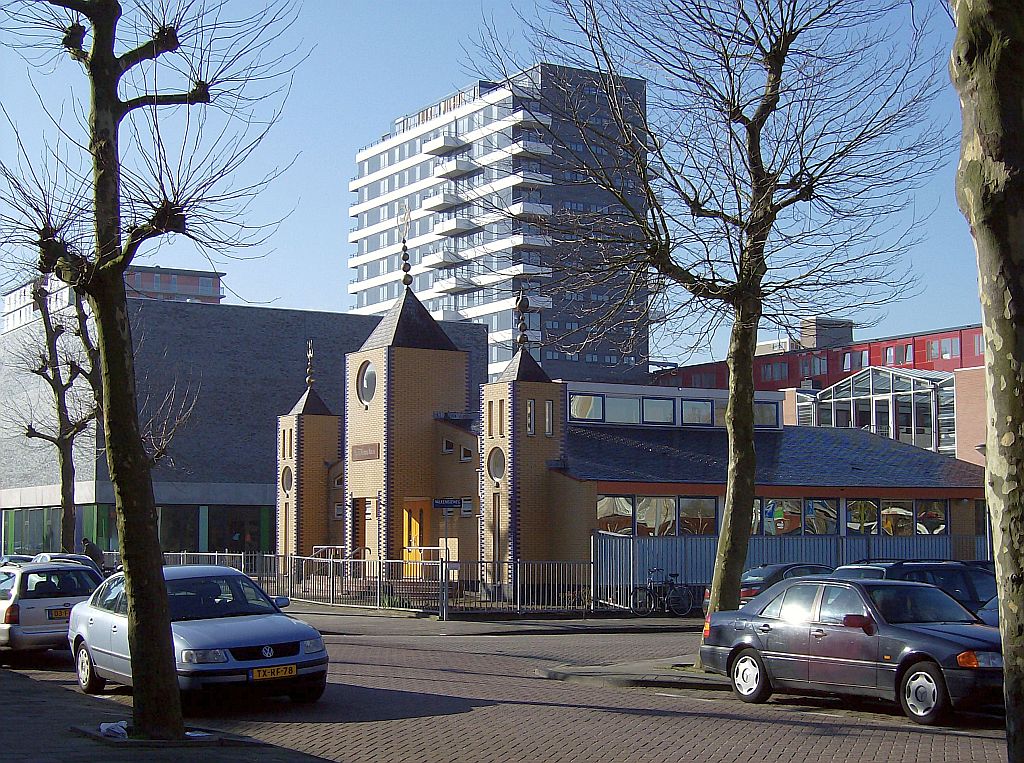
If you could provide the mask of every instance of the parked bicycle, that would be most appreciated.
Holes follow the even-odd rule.
[[[663,572],[663,568],[652,568],[648,570],[647,584],[633,589],[630,601],[630,608],[633,614],[639,616],[648,616],[657,609],[663,612],[669,612],[678,616],[683,616],[689,613],[694,605],[693,593],[690,587],[684,583],[680,584],[677,580],[680,574],[672,573],[661,579],[655,579],[656,573]]]

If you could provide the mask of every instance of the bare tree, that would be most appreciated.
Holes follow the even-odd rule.
[[[729,330],[728,473],[711,601],[712,610],[736,607],[753,516],[755,481],[753,357],[759,329],[768,326],[790,333],[804,316],[878,309],[903,295],[911,282],[901,257],[914,241],[913,191],[938,167],[948,141],[946,129],[929,117],[929,105],[940,87],[937,51],[928,48],[930,20],[899,16],[902,0],[550,0],[551,15],[529,23],[534,57],[597,72],[587,80],[573,79],[558,99],[560,131],[551,131],[562,144],[555,156],[577,181],[604,191],[607,205],[582,215],[566,213],[550,222],[567,242],[574,234],[584,255],[564,258],[560,264],[584,263],[572,276],[578,289],[604,285],[619,309],[608,308],[591,332],[599,334],[601,322],[629,320],[629,309],[647,319],[661,315],[679,346],[703,343],[721,327]],[[492,58],[506,60],[495,35],[489,35]],[[633,79],[646,81],[646,103],[635,94]],[[900,22],[910,30],[897,41],[888,30]]]
[[[249,183],[240,180],[239,168],[260,146],[277,114],[259,118],[260,101],[282,91],[288,53],[275,54],[274,46],[295,15],[290,0],[262,5],[248,16],[233,16],[228,1],[166,0],[133,3],[126,11],[116,0],[51,0],[46,3],[21,0],[3,3],[3,29],[28,62],[43,72],[65,60],[80,63],[88,85],[87,114],[76,127],[49,113],[63,137],[87,156],[90,171],[80,176],[88,197],[80,201],[92,230],[82,231],[32,212],[48,208],[43,198],[15,204],[8,216],[34,230],[38,272],[52,274],[86,297],[95,326],[102,385],[102,430],[114,494],[128,605],[128,626],[134,685],[134,733],[154,738],[177,738],[183,734],[150,466],[139,421],[132,339],[124,280],[125,270],[147,245],[175,233],[186,237],[214,258],[230,248],[258,244],[269,231],[247,226],[247,205],[278,170]],[[201,118],[189,117],[193,106],[203,106]],[[130,138],[122,143],[121,128],[126,127]]]
[[[951,1],[958,35],[952,49],[950,70],[962,107],[962,139],[957,181],[957,195],[960,208],[969,223],[976,247],[984,330],[987,397],[986,498],[995,552],[1003,656],[1008,760],[1024,760],[1024,542],[1024,496],[1020,487],[1024,466],[1024,300],[1024,112],[1020,87],[1024,79],[1024,7],[1017,0]]]
[[[34,334],[12,352],[14,360],[20,369],[42,380],[50,394],[52,405],[45,410],[11,411],[10,415],[18,418],[17,426],[24,436],[50,444],[56,450],[61,494],[61,548],[67,552],[75,552],[75,451],[80,437],[88,434],[98,415],[100,388],[98,351],[89,332],[88,317],[81,295],[67,287],[58,290],[56,296],[47,288],[48,278],[40,277],[32,285],[32,303],[42,330],[42,336]],[[66,294],[70,305],[54,304],[54,296],[61,300]]]

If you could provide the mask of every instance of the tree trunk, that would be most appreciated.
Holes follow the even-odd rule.
[[[102,384],[104,398],[103,421],[108,466],[114,491],[122,563],[124,568],[128,603],[128,635],[134,681],[134,728],[136,733],[155,739],[171,739],[183,736],[183,729],[159,539],[157,515],[151,482],[149,458],[144,449],[138,426],[131,334],[126,305],[125,287],[120,273],[108,272],[101,283],[92,282],[90,302],[96,322],[96,337],[101,356]]]
[[[61,545],[63,552],[72,553],[76,552],[75,541],[76,516],[75,497],[75,483],[74,446],[73,441],[62,440],[56,443],[58,463],[60,475],[61,501]]]
[[[709,612],[739,608],[740,577],[746,562],[752,522],[755,487],[754,404],[753,361],[761,310],[760,301],[752,298],[741,302],[735,308],[727,359],[729,374],[728,386],[729,396],[726,418],[729,457],[724,507],[722,511],[714,574],[710,593]]]
[[[961,99],[963,126],[960,163],[957,174],[957,199],[970,225],[976,248],[986,352],[987,418],[986,457],[986,495],[995,551],[1003,655],[1008,757],[1011,761],[1024,760],[1024,535],[1020,530],[1024,522],[1024,330],[1024,98],[1020,92],[1024,76],[1024,9],[1019,0],[958,0],[954,4],[958,32],[951,58],[951,74]]]

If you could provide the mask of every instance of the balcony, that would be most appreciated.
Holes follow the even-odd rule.
[[[469,218],[465,217],[450,217],[441,220],[433,225],[432,232],[435,235],[450,236],[465,232],[472,230],[478,226]]]
[[[447,154],[454,150],[465,146],[465,141],[452,134],[445,134],[422,143],[421,152],[435,156]]]
[[[433,175],[434,178],[452,178],[467,174],[477,169],[476,163],[469,159],[457,158],[437,163],[434,168]]]
[[[522,170],[510,175],[515,186],[534,187],[548,186],[553,183],[552,174],[533,171],[526,171]]]
[[[457,264],[462,262],[462,259],[457,251],[453,247],[443,246],[439,251],[423,256],[421,263],[424,267],[431,268],[439,268]]]
[[[551,115],[540,113],[532,113],[524,108],[515,112],[510,116],[513,123],[525,126],[538,127],[550,127],[552,122]]]
[[[501,266],[500,271],[501,275],[506,276],[524,276],[551,277],[553,272],[551,267],[526,263],[516,263]]]
[[[472,290],[476,287],[471,277],[467,275],[454,275],[434,281],[433,288],[437,292],[449,294]]]
[[[465,317],[462,312],[449,307],[445,307],[441,309],[432,311],[429,313],[435,320],[444,321],[459,321],[464,320]]]
[[[520,201],[512,203],[509,207],[509,212],[512,216],[519,217],[543,217],[550,216],[552,212],[552,205],[535,202]]]
[[[505,344],[515,341],[518,337],[520,332],[516,329],[510,329],[499,331],[491,332],[488,337],[488,344]],[[540,330],[528,330],[526,333],[527,337],[530,342],[538,343],[542,341],[542,334]]]
[[[438,211],[450,208],[458,205],[463,201],[459,196],[449,191],[445,190],[436,192],[423,200],[421,208],[430,211]]]
[[[530,140],[518,140],[509,147],[508,152],[512,157],[535,157],[548,156],[552,155],[552,147],[546,143]]]
[[[528,248],[549,247],[553,244],[551,237],[537,234],[514,234],[503,241],[505,245],[514,249]]]

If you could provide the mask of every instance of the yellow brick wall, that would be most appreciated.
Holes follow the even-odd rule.
[[[339,418],[335,416],[303,415],[291,417],[296,434],[293,468],[295,475],[295,487],[290,498],[295,502],[294,510],[297,521],[294,543],[294,553],[307,556],[312,554],[314,546],[330,544],[329,523],[334,509],[330,502],[330,488],[327,465],[338,460],[339,428]]]
[[[276,445],[277,467],[275,479],[277,490],[276,515],[277,530],[276,535],[277,554],[296,554],[294,486],[296,469],[294,441],[297,416],[280,416],[278,420],[278,429]],[[286,492],[282,484],[282,475],[286,466],[293,473],[293,488]],[[289,434],[291,438],[291,448],[289,451]]]
[[[576,480],[557,472],[549,472],[548,482],[549,486],[548,492],[552,508],[550,529],[552,537],[551,559],[568,560],[589,561],[591,557],[591,535],[597,528],[597,482]]]
[[[553,555],[558,536],[563,534],[563,528],[555,522],[555,514],[562,511],[551,492],[552,485],[551,472],[546,463],[561,456],[564,413],[564,388],[562,384],[530,382],[516,382],[515,387],[514,408],[512,420],[516,443],[512,466],[515,470],[518,507],[520,557],[528,562],[561,558]],[[553,436],[545,435],[545,401],[553,401]],[[527,400],[535,400],[535,418],[534,435],[528,435]]]
[[[483,386],[483,417],[481,423],[481,449],[484,474],[481,511],[484,518],[483,527],[484,561],[508,561],[509,497],[508,467],[509,463],[509,383],[497,382]],[[506,475],[496,484],[488,474],[488,458],[494,448],[500,448],[505,457]],[[495,495],[500,499],[496,528],[494,507]]]
[[[388,371],[386,367],[386,349],[382,348],[348,354],[346,361],[345,395],[348,401],[346,423],[345,452],[342,456],[348,467],[348,489],[354,498],[372,498],[375,506],[378,491],[384,490],[384,404]],[[356,386],[356,379],[359,369],[365,361],[373,362],[377,375],[376,393],[367,407],[359,401]],[[351,462],[351,453],[353,444],[380,444],[380,459]],[[368,558],[377,558],[378,528],[374,511],[374,517],[366,522],[367,545],[372,551]]]
[[[460,510],[456,509],[448,519],[446,529],[444,514],[439,510],[434,512],[433,525],[430,529],[431,536],[440,539],[446,536],[452,540],[448,545],[451,561],[477,561],[479,556],[478,530],[479,496],[478,463],[478,438],[472,433],[445,422],[436,422],[435,440],[437,444],[434,456],[434,472],[436,476],[435,497],[469,497],[473,503],[473,512],[471,516],[463,517]],[[451,453],[442,453],[442,440],[450,440],[454,446]],[[461,461],[461,448],[469,449],[470,454],[469,461]],[[444,542],[439,540],[438,546],[446,546]]]

